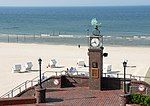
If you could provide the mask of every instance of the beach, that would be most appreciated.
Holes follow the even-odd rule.
[[[33,64],[32,70],[37,70],[39,69],[39,65],[38,60],[40,57],[42,60],[42,72],[49,71],[61,71],[71,67],[71,66],[76,67],[77,67],[77,60],[79,59],[83,59],[85,60],[85,64],[88,66],[88,46],[83,46],[81,45],[80,49],[78,46],[62,45],[55,45],[37,44],[33,44],[13,43],[0,43],[0,50],[1,48],[0,57],[1,58],[0,65],[0,73],[1,71],[0,78],[0,95],[1,95],[12,89],[23,82],[27,80],[30,80],[39,75],[38,71],[33,72],[17,73],[12,73],[12,69],[13,65],[18,64],[24,65],[26,61],[31,61]],[[127,67],[126,73],[135,75],[140,76],[145,76],[150,66],[149,62],[150,60],[150,47],[141,47],[121,46],[104,46],[104,52],[108,53],[108,57],[104,57],[104,64],[111,64],[112,66],[112,70],[115,71],[120,71],[120,73],[123,73],[123,69],[122,62],[123,58],[128,60],[128,66],[137,66],[133,68],[131,67]],[[49,63],[50,59],[56,59],[57,63],[56,66],[61,67],[63,67],[55,69],[56,68],[46,68]],[[77,68],[77,70],[83,71],[82,70],[82,69]],[[84,71],[88,72],[88,67],[87,70],[84,69]]]

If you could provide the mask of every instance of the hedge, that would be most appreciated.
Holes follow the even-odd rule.
[[[140,94],[131,94],[130,97],[130,102],[128,103],[133,104],[140,104],[142,106],[150,106],[150,96],[148,96]]]

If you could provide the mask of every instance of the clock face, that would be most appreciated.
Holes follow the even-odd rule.
[[[90,44],[91,42],[91,46],[96,47],[98,47],[100,44],[100,40],[97,38],[92,38]]]

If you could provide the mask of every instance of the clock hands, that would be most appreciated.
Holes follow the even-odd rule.
[[[95,44],[96,44],[96,41],[94,41],[90,43]]]
[[[98,47],[99,45],[99,39],[95,38],[94,37],[91,41],[91,45],[94,47]]]

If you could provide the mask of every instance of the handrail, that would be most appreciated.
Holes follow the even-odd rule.
[[[30,80],[26,80],[26,81],[20,84],[11,90],[1,96],[0,97],[1,98],[7,98],[14,97],[15,96],[15,92],[18,91],[18,93],[19,93],[28,88],[29,87],[31,87],[39,83],[36,83],[39,82],[39,76],[36,76],[36,77]],[[59,72],[49,71],[44,71],[46,72],[42,73],[43,77],[42,75],[43,79],[46,77],[45,74],[50,73],[56,73],[56,77],[57,76]],[[35,84],[32,83],[36,82]],[[60,73],[62,74],[61,71]],[[28,86],[29,85],[31,86]],[[23,87],[24,87],[24,88],[23,89]]]
[[[19,90],[18,94],[19,93],[28,88],[29,87],[31,87],[39,83],[36,83],[39,82],[39,76],[36,76],[36,77],[30,80],[27,80],[14,88],[6,93],[4,95],[0,96],[0,98],[7,98],[14,97],[15,96],[15,92],[18,90]],[[44,71],[46,72],[42,73],[42,77],[44,77],[41,79],[45,79],[47,73],[55,73],[56,77],[57,75],[58,77],[58,73],[61,73],[59,75],[63,75],[63,72],[65,72],[65,76],[66,74],[69,75],[67,74],[71,75],[69,72],[68,74],[66,70],[63,70],[63,71],[57,72],[59,71]],[[139,78],[139,82],[141,79],[142,78],[150,78],[150,77],[138,76],[134,76],[131,74],[125,74],[131,76],[129,78],[131,79],[132,78],[136,79],[134,78]],[[79,75],[79,73],[89,73],[87,72],[82,71],[78,71],[77,70],[76,75]],[[119,75],[125,75],[121,73],[112,73],[117,75],[117,78],[119,78]],[[107,74],[109,75],[111,73],[103,73],[104,76],[105,74],[105,78]],[[35,84],[32,83],[34,83],[35,81]],[[28,86],[29,85],[31,86]]]
[[[131,76],[128,78],[132,79],[130,78],[137,79],[140,81],[141,81],[141,78],[150,78],[150,77],[141,76],[137,76],[130,74],[125,74]],[[113,75],[117,75],[117,78],[120,78],[119,75],[125,75],[122,73],[113,73]],[[105,76],[112,74],[110,73],[103,73],[104,76],[107,77]]]
[[[16,91],[19,90],[19,93],[22,92],[23,90],[27,89],[27,84],[31,83],[31,86],[30,87],[34,85],[32,84],[33,82],[37,82],[38,81],[28,80],[22,83],[19,85],[18,86],[7,92],[8,92],[1,96],[0,98],[5,98],[5,97],[14,97],[15,95],[14,94]],[[10,95],[11,94],[11,96]],[[24,87],[24,88],[23,87]],[[22,88],[23,88],[23,89]]]

